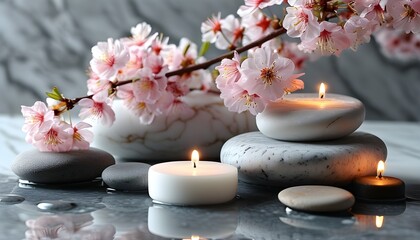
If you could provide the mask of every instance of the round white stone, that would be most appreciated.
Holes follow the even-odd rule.
[[[51,184],[59,184],[83,182],[92,180],[100,176],[103,170],[109,166],[115,164],[114,156],[100,149],[91,148],[88,150],[75,150],[67,152],[41,152],[36,149],[26,151],[19,154],[15,159],[11,166],[12,171],[23,180],[25,180],[36,183]]]
[[[278,195],[279,200],[285,205],[293,209],[304,211],[317,212],[328,212],[343,211],[348,209],[354,205],[355,199],[353,195],[349,192],[343,189],[335,187],[328,186],[310,185],[305,186],[298,186],[285,189],[281,191]]]
[[[251,132],[236,136],[227,141],[222,148],[221,155],[221,162],[229,164],[238,168],[238,175],[239,179],[245,182],[262,185],[267,185],[285,187],[313,184],[326,185],[342,185],[349,184],[354,178],[369,175],[375,175],[378,161],[386,159],[387,151],[386,147],[383,141],[374,135],[362,132],[357,132],[343,138],[332,141],[314,142],[289,142],[272,139],[265,136],[259,132]]]
[[[102,172],[102,178],[105,183],[110,187],[118,190],[127,191],[137,191],[146,190],[148,185],[148,171],[151,165],[143,163],[133,162],[128,162],[124,163],[118,163],[107,168]]]
[[[319,99],[317,94],[291,94],[278,101],[269,103],[264,111],[256,116],[256,121],[258,129],[266,136],[276,139],[288,141],[315,141],[336,139],[353,133],[364,121],[365,111],[364,105],[357,99],[347,96],[335,94],[328,94],[325,99]]]

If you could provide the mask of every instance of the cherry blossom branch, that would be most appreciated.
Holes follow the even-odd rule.
[[[286,31],[283,27],[280,28],[275,30],[271,33],[260,39],[250,43],[250,44],[244,46],[236,49],[205,62],[198,64],[192,65],[188,67],[168,72],[167,72],[165,76],[168,77],[179,75],[201,69],[206,69],[210,67],[212,65],[221,61],[225,58],[232,58],[234,54],[234,51],[241,53],[249,50],[253,48],[261,45],[266,42],[279,36],[287,32]]]
[[[287,31],[283,27],[279,27],[281,28],[275,30],[271,33],[255,41],[236,49],[209,60],[205,62],[193,65],[180,69],[172,71],[167,72],[164,76],[168,77],[180,75],[201,69],[206,69],[210,67],[210,66],[219,62],[226,58],[232,58],[234,54],[234,51],[238,52],[239,54],[249,50],[255,47],[261,46],[264,43],[281,35]],[[91,99],[94,95],[89,95],[85,96],[72,99],[66,99],[67,109],[72,109],[80,100],[85,99]],[[131,83],[139,79],[129,79],[131,80],[119,81],[113,84],[112,88],[115,89],[116,87]]]

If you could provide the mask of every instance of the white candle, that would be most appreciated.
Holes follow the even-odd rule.
[[[198,161],[198,157],[193,154],[192,161],[181,161],[161,163],[150,167],[148,175],[148,187],[149,195],[154,201],[166,204],[181,205],[203,205],[224,203],[233,199],[236,195],[238,178],[236,168],[230,165],[216,162],[202,161]]]
[[[290,94],[275,102],[270,103],[262,113],[258,115],[256,119],[258,129],[265,135],[272,138],[289,141],[310,141],[329,140],[342,137],[352,133],[361,125],[364,120],[365,114],[365,109],[363,104],[357,99],[347,96],[336,94],[327,94],[325,92],[315,93]]]
[[[185,208],[172,206],[154,205],[148,209],[148,229],[152,234],[167,238],[186,239],[191,239],[192,236],[198,236],[202,239],[225,239],[234,234],[238,223],[238,214],[233,208],[225,209],[217,207],[217,211],[212,211],[215,209],[203,207],[197,208]]]

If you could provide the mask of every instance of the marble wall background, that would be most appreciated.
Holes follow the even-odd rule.
[[[122,1],[104,0],[31,0],[0,0],[0,114],[19,114],[20,105],[32,105],[35,100],[44,99],[44,92],[56,85],[65,90],[67,96],[72,97],[83,95],[86,91],[86,81],[85,70],[91,57],[90,48],[98,42],[111,37],[117,38],[128,35],[130,27],[145,20],[152,25],[156,31],[163,32],[171,37],[171,41],[177,43],[182,35],[200,43],[200,23],[213,13],[221,11],[222,16],[235,12],[242,0],[227,1],[219,0],[126,0]],[[307,65],[304,70],[306,74],[303,78],[306,84],[305,91],[313,93],[321,80],[328,83],[330,92],[346,94],[360,99],[367,105],[367,119],[420,121],[420,62],[400,63],[384,58],[374,42],[360,48],[358,52],[344,52],[340,58],[332,57],[320,59]]]

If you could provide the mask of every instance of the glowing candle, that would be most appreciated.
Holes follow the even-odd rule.
[[[149,196],[156,202],[165,204],[182,205],[202,205],[223,203],[231,200],[235,197],[237,189],[237,169],[230,165],[217,162],[203,161],[199,161],[199,156],[198,151],[194,150],[190,161],[181,161],[161,163],[150,167],[148,175],[148,184]]]
[[[275,102],[270,103],[262,113],[258,114],[256,119],[258,129],[266,136],[276,139],[288,141],[309,141],[328,140],[342,137],[354,132],[364,121],[365,111],[364,105],[357,99],[347,96],[335,94],[326,94],[326,85],[322,83],[318,93],[297,93],[286,95],[281,99]]]
[[[405,186],[404,182],[397,178],[392,177],[384,176],[385,166],[384,162],[381,159],[378,163],[376,176],[368,176],[357,178],[353,181],[353,193],[355,197],[362,200],[381,201],[396,201],[405,199]]]

